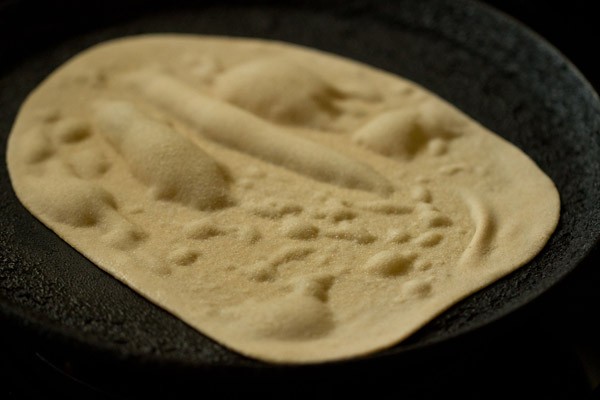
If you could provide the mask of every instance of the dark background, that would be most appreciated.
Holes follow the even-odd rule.
[[[459,395],[465,398],[491,398],[498,392],[520,399],[520,394],[542,398],[587,399],[600,398],[600,330],[597,326],[600,302],[600,277],[596,251],[585,263],[558,285],[533,303],[502,321],[496,334],[501,336],[494,346],[478,348],[477,354],[463,354],[465,360],[459,363],[464,370],[459,373],[448,371],[448,379],[434,383],[441,386],[433,392]],[[596,14],[593,9],[594,1],[549,2],[545,1],[489,0],[485,2],[524,23],[561,51],[582,73],[598,92],[600,88],[600,63],[597,56],[597,40],[600,36]],[[25,56],[37,46],[43,47],[70,31],[93,29],[84,16],[92,10],[111,19],[118,11],[104,3],[68,2],[0,1],[0,48],[10,48],[12,54]],[[0,319],[0,399],[14,399],[48,397],[54,395],[70,398],[103,397],[83,383],[73,381],[64,370],[56,370],[36,353],[19,334],[5,330]],[[19,15],[31,7],[29,18],[56,34],[51,37],[14,37],[13,32],[18,31]],[[51,16],[58,12],[74,16],[68,25],[56,24]],[[0,53],[0,74],[5,64]],[[146,5],[155,2],[139,2]]]

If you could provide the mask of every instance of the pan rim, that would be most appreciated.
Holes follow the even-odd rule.
[[[500,14],[492,7],[475,3],[464,1],[465,4],[473,4],[480,9],[487,9],[486,12],[502,20],[514,27],[515,23],[519,25],[518,29],[522,31],[526,36],[530,37],[532,41],[538,45],[551,56],[560,59],[561,62],[566,62],[570,73],[574,74],[578,81],[590,94],[596,101],[596,107],[598,110],[599,102],[599,98],[592,86],[575,66],[561,53],[553,46],[540,36],[516,20],[509,21],[507,16]],[[600,230],[596,228],[596,232],[590,232],[594,237],[589,242],[589,247],[581,254],[578,259],[572,261],[573,268],[565,271],[552,282],[549,282],[546,287],[539,288],[537,292],[530,293],[525,304],[539,297],[550,288],[554,286],[568,275],[590,254],[600,241]],[[413,348],[418,349],[429,345],[456,338],[481,327],[476,326],[456,331],[448,336],[418,343],[413,346],[404,347],[399,351],[391,351],[390,356],[396,356],[404,351]],[[504,308],[503,312],[495,314],[492,318],[488,318],[483,325],[488,325],[502,318],[523,306],[516,306],[511,308]],[[4,298],[0,296],[0,313],[7,315],[14,311],[14,304],[11,306]],[[26,324],[33,322],[37,322],[44,327],[48,326],[47,322],[39,322],[39,318],[33,315],[27,315],[33,319]],[[157,361],[165,362],[164,356],[157,357]],[[381,353],[373,357],[382,357]],[[105,348],[111,349],[112,345]],[[145,357],[152,357],[145,354]]]

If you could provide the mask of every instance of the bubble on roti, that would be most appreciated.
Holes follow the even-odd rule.
[[[344,359],[372,353],[400,342],[456,302],[525,264],[541,250],[557,225],[560,198],[551,180],[521,151],[431,93],[405,79],[344,58],[289,44],[261,40],[177,35],[150,35],[116,40],[93,47],[63,65],[34,90],[20,110],[9,139],[8,166],[15,193],[31,213],[98,266],[209,337],[242,354],[270,362],[303,363]]]

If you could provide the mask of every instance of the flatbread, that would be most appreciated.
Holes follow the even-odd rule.
[[[252,39],[182,35],[146,35],[110,41],[87,50],[65,63],[34,90],[22,106],[9,137],[7,160],[11,181],[19,199],[31,213],[99,267],[209,337],[244,355],[274,363],[309,363],[345,359],[372,353],[400,342],[456,302],[525,264],[541,250],[557,225],[561,201],[553,182],[521,151],[441,99],[411,81],[341,57],[286,43]]]

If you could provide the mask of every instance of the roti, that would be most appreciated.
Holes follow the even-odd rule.
[[[342,57],[287,43],[259,39],[184,35],[145,35],[104,42],[81,53],[53,72],[25,99],[10,133],[7,154],[8,171],[17,197],[34,216],[104,271],[207,336],[241,354],[272,363],[315,363],[363,356],[397,344],[458,301],[526,264],[542,249],[557,226],[561,203],[554,184],[525,153],[442,99],[409,80]]]

